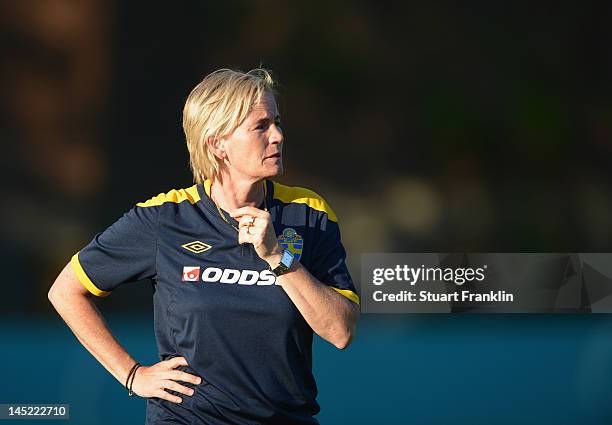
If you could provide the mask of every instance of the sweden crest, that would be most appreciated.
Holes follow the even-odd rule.
[[[291,251],[296,259],[299,260],[301,256],[303,249],[303,238],[297,233],[295,229],[291,228],[287,228],[283,230],[283,234],[278,237],[279,242],[283,248]]]

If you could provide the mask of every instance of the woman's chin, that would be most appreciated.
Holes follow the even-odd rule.
[[[279,176],[283,174],[284,173],[284,169],[282,163],[279,164],[275,166],[267,166],[264,174],[264,178],[267,178]]]

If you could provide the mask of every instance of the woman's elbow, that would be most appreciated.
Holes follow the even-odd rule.
[[[337,348],[341,350],[345,349],[349,346],[352,341],[353,337],[353,332],[345,332],[344,334],[334,340],[333,345]]]
[[[358,316],[358,312],[354,312],[354,313],[349,320],[348,323],[342,325],[342,327],[338,330],[332,343],[337,349],[343,350],[349,346],[353,340],[356,332],[356,324]]]
[[[59,285],[58,280],[59,282],[59,275],[58,277],[49,289],[47,296],[48,300],[53,304],[55,303],[58,297],[59,289]]]
[[[60,304],[63,297],[61,293],[61,288],[59,288],[59,286],[56,281],[50,288],[48,292],[47,297],[52,306],[57,310]]]
[[[52,305],[54,301],[55,290],[54,289],[54,285],[52,285],[48,292],[47,297],[49,301],[50,301]]]

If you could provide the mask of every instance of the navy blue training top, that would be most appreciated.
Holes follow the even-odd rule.
[[[221,217],[210,197],[210,182],[161,194],[137,205],[93,240],[72,258],[72,265],[82,284],[96,296],[105,296],[121,284],[147,278],[152,278],[154,291],[154,325],[157,344],[161,361],[183,355],[190,366],[178,369],[203,377],[200,386],[179,382],[196,390],[192,397],[168,391],[183,398],[181,405],[151,397],[147,403],[147,424],[177,423],[192,424],[315,424],[319,406],[316,401],[317,389],[312,372],[312,330],[270,271],[267,263],[259,258],[251,244],[238,244],[238,232]],[[281,244],[292,251],[301,264],[319,280],[357,304],[359,300],[347,268],[336,215],[320,196],[307,189],[285,186],[266,179],[265,184],[265,201]],[[237,222],[224,211],[227,221],[237,226]]]

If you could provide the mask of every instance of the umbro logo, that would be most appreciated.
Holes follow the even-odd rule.
[[[199,241],[194,241],[182,245],[180,246],[187,250],[196,254],[199,254],[204,252],[212,248],[212,246],[203,242]]]

